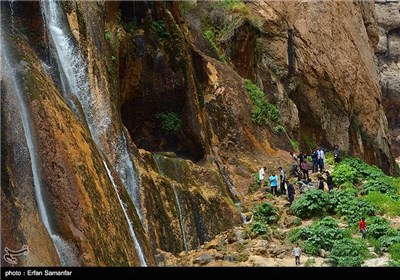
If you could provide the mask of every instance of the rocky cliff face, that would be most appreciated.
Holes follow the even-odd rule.
[[[383,97],[383,103],[387,117],[391,136],[394,156],[400,161],[400,125],[399,121],[400,93],[400,67],[399,63],[400,51],[400,12],[399,14],[400,5],[400,1],[375,1],[375,9],[379,25],[379,42],[375,52],[377,58],[379,74],[380,74],[380,84]]]
[[[280,164],[289,170],[288,151],[293,149],[290,140],[297,139],[305,150],[319,144],[329,147],[338,143],[342,150],[362,157],[392,172],[389,136],[372,52],[377,42],[377,28],[371,4],[363,2],[260,2],[238,3],[188,2],[66,1],[58,3],[60,28],[50,28],[51,22],[39,2],[2,2],[4,21],[13,23],[5,31],[5,40],[12,50],[1,57],[14,61],[10,65],[15,75],[2,75],[2,132],[2,209],[11,215],[2,216],[2,247],[19,248],[26,243],[31,249],[24,265],[58,265],[59,246],[54,246],[54,234],[63,239],[72,265],[144,265],[155,265],[156,248],[173,253],[194,249],[220,232],[243,222],[235,204],[246,194],[256,171],[263,164],[272,174]],[[243,79],[250,79],[265,92],[267,101],[280,109],[280,120],[258,125],[253,121],[254,105]],[[55,48],[62,34],[62,53],[74,52],[63,61]],[[17,92],[21,93],[28,113],[19,112]],[[77,60],[81,66],[68,73],[70,60]],[[49,226],[44,222],[41,204],[49,214]],[[31,126],[32,142],[26,141],[27,123]],[[36,176],[40,179],[42,194],[38,200]],[[74,88],[70,83],[68,74],[80,85]],[[39,252],[38,245],[46,249]]]

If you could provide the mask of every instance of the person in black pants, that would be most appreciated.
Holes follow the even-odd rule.
[[[324,177],[320,176],[318,178],[318,189],[324,191],[324,183],[323,178]]]
[[[312,173],[318,172],[318,152],[314,149],[312,152],[311,156],[312,158]]]
[[[328,171],[326,171],[326,173],[327,177],[326,177],[328,188],[330,192],[332,191],[334,186],[333,183],[333,179]]]
[[[294,199],[295,191],[295,190],[293,185],[288,182],[290,181],[286,180],[288,195],[288,199],[291,206]]]
[[[285,181],[286,179],[285,172],[282,167],[279,167],[278,169],[280,172],[280,193],[286,195],[285,185]]]

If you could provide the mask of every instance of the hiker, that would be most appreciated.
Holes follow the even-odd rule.
[[[293,176],[296,177],[297,177],[299,172],[298,169],[297,162],[294,160],[293,160],[291,169],[292,173]]]
[[[322,173],[324,169],[325,152],[324,151],[322,147],[322,145],[318,151],[318,163],[320,168],[320,172]]]
[[[274,172],[269,178],[270,182],[271,189],[271,193],[276,196],[277,196],[277,183],[278,185],[277,180],[278,180],[276,175],[275,174]]]
[[[365,219],[363,216],[359,224],[359,229],[362,235],[362,239],[363,237],[365,240],[366,236],[366,224]]]
[[[334,161],[335,163],[339,163],[340,161],[340,151],[338,145],[336,145],[335,144],[333,153],[334,155]]]
[[[323,178],[324,177],[320,176],[318,178],[318,189],[324,191],[324,183]]]
[[[288,199],[291,206],[294,199],[295,191],[294,186],[290,183],[289,182],[287,179],[286,182],[287,185]]]
[[[327,171],[326,170],[326,175],[327,175],[326,179],[329,191],[330,192],[332,191],[334,186],[333,183],[333,179],[329,172]]]
[[[303,173],[304,178],[308,181],[309,179],[309,167],[308,163],[306,159],[305,158],[301,164],[301,169]]]
[[[264,184],[265,174],[266,167],[262,167],[259,171],[259,175],[260,185],[261,183],[260,187],[263,188]]]
[[[285,194],[286,196],[285,181],[286,177],[285,176],[285,172],[282,167],[279,167],[278,169],[280,172],[280,192],[281,194]]]
[[[312,173],[314,173],[318,172],[318,154],[317,150],[314,149],[311,154],[312,160]]]
[[[293,160],[296,161],[297,164],[297,159],[298,159],[295,153],[291,152],[290,153],[290,154]]]
[[[296,245],[293,250],[295,258],[295,265],[300,265],[300,261],[301,249],[299,248],[299,244],[297,241]]]
[[[301,164],[304,160],[306,157],[302,151],[301,151],[298,156],[299,162],[300,166]]]

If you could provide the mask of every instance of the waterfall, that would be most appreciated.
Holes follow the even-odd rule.
[[[119,195],[119,193],[110,170],[107,165],[105,161],[103,159],[103,163],[106,170],[109,178],[112,184],[117,196],[120,205],[123,212],[128,225],[131,236],[135,246],[136,251],[138,255],[141,265],[142,266],[147,266],[147,264],[145,260],[144,255],[136,236],[133,228],[132,223],[127,213],[126,207]]]
[[[47,27],[49,38],[53,46],[54,55],[57,59],[62,89],[62,94],[76,115],[80,117],[80,110],[75,106],[74,95],[80,103],[91,134],[96,144],[103,153],[107,154],[101,140],[102,139],[112,144],[112,148],[115,153],[116,161],[116,170],[131,198],[135,207],[137,214],[142,222],[142,217],[139,192],[139,185],[137,181],[135,168],[129,154],[127,146],[127,140],[121,128],[114,139],[110,139],[109,131],[112,125],[110,116],[111,110],[110,102],[106,96],[96,96],[91,93],[87,71],[87,65],[81,57],[80,51],[70,30],[59,1],[51,0],[42,0],[41,3],[42,16]]]
[[[3,64],[1,76],[6,75],[11,80],[17,102],[18,109],[21,116],[24,133],[30,156],[34,188],[35,197],[39,212],[40,218],[52,240],[57,252],[59,258],[62,265],[65,266],[80,265],[76,258],[74,251],[70,245],[54,232],[51,226],[41,184],[39,167],[36,145],[30,122],[31,117],[30,117],[24,98],[24,93],[19,83],[15,67],[18,67],[10,62],[11,58],[6,47],[5,38],[2,38],[1,43],[2,64],[4,60],[5,68]]]
[[[184,227],[183,214],[179,197],[177,193],[174,185],[171,181],[170,184],[174,193],[175,200],[178,211],[179,217],[179,222],[182,234],[183,244],[184,242],[184,248],[187,253],[188,250],[187,241],[186,237],[186,233]],[[159,174],[167,177],[167,175],[164,171],[164,170],[160,165],[164,159],[165,162],[166,158],[163,156],[158,156],[153,154],[153,158],[156,164]],[[175,178],[179,178],[179,174],[178,174],[175,162],[174,163],[174,169],[177,177]]]
[[[11,14],[11,30],[13,34],[15,30],[14,14],[13,5],[15,0],[10,0],[12,1],[9,1],[10,10]]]
[[[243,212],[240,202],[236,202],[235,205],[239,211],[241,215],[243,222],[243,224],[248,224],[252,223],[253,219],[253,214],[251,217],[249,221],[247,221],[247,217]]]

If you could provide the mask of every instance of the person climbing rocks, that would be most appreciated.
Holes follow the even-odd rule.
[[[295,258],[295,263],[296,267],[298,265],[300,265],[300,261],[301,249],[299,247],[299,243],[297,242],[293,250]]]
[[[340,161],[340,151],[338,145],[336,145],[335,144],[333,153],[334,155],[334,161],[335,163],[339,163]]]
[[[271,189],[271,193],[276,196],[277,196],[277,183],[278,185],[277,181],[278,179],[274,172],[269,178]]]
[[[287,179],[286,182],[287,185],[288,199],[291,206],[294,199],[295,191],[293,184],[289,183],[289,182]]]
[[[324,191],[324,183],[323,178],[324,177],[320,176],[318,178],[318,189]]]
[[[262,167],[259,171],[259,177],[260,183],[260,187],[263,188],[264,184],[265,177],[265,173],[266,167]]]
[[[311,154],[312,162],[312,173],[314,173],[318,172],[318,154],[317,150],[314,149]]]
[[[329,191],[330,192],[332,191],[334,186],[333,181],[333,179],[329,172],[330,171],[327,171],[325,172],[327,177],[326,178],[327,183]]]
[[[318,151],[318,162],[320,169],[321,174],[324,170],[325,153],[322,147],[322,145]]]
[[[302,162],[300,167],[303,173],[303,176],[308,182],[309,178],[309,166],[306,158],[305,160],[304,158],[303,162]]]
[[[286,195],[285,183],[286,179],[285,172],[282,167],[279,167],[278,169],[280,172],[280,193]]]
[[[301,164],[304,160],[306,157],[306,155],[301,151],[298,156],[299,162],[300,166]]]
[[[297,177],[299,172],[298,170],[298,166],[296,161],[294,159],[292,163],[291,170],[292,176]]]
[[[359,224],[359,229],[361,233],[363,239],[364,238],[365,240],[366,236],[366,224],[365,219],[363,216]]]

